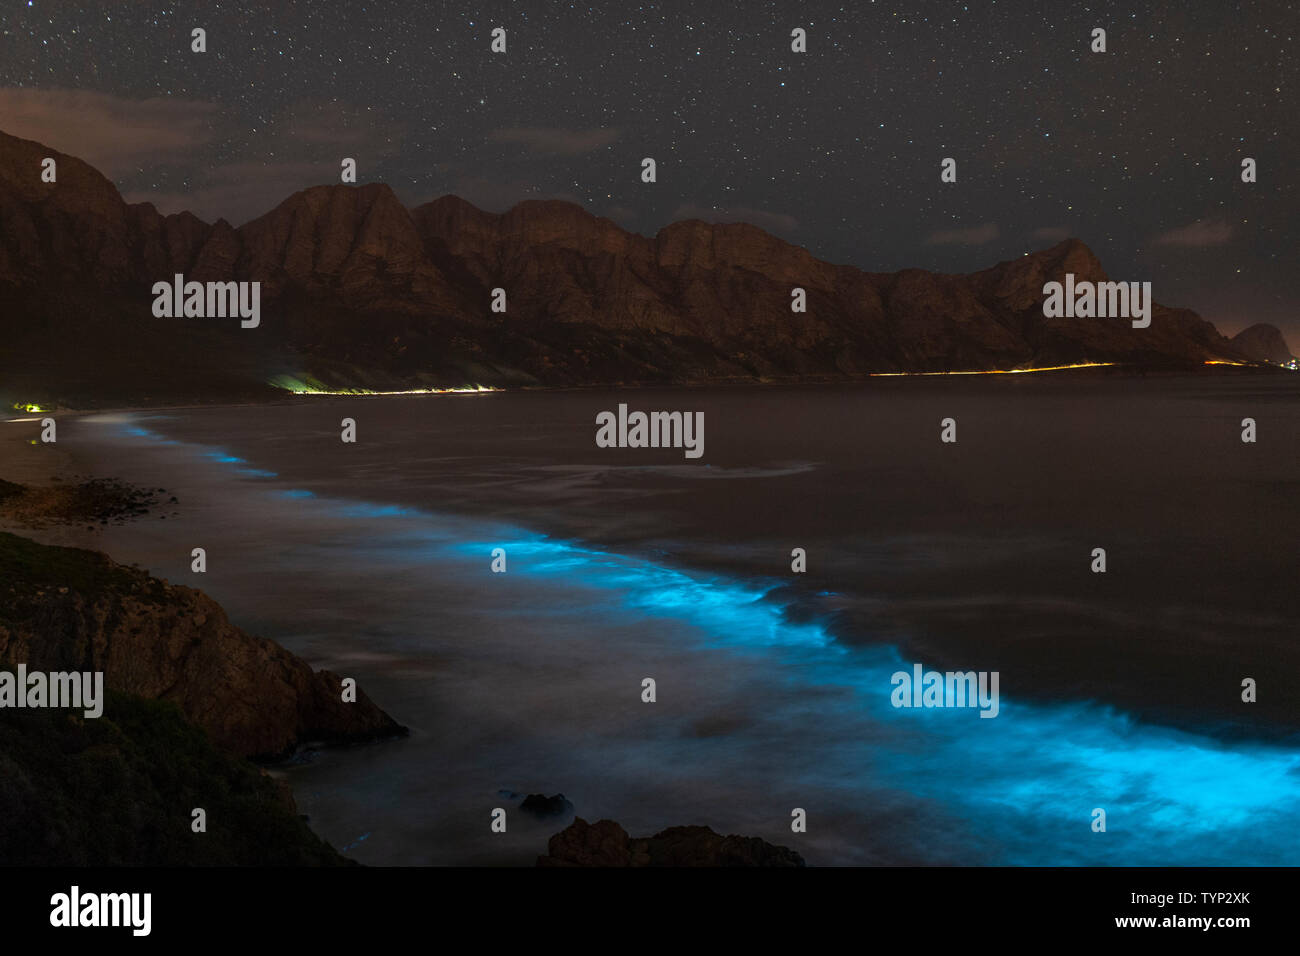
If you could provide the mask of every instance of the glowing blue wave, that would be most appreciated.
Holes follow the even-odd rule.
[[[975,709],[895,709],[890,702],[891,674],[912,668],[891,646],[859,651],[834,642],[822,624],[786,621],[785,607],[766,599],[783,582],[771,581],[765,586],[700,575],[519,531],[513,536],[451,545],[448,552],[486,562],[493,547],[506,549],[509,573],[561,579],[583,587],[616,590],[629,614],[684,620],[704,635],[706,646],[766,655],[794,681],[814,686],[849,686],[855,689],[859,721],[893,728],[893,734],[868,733],[873,780],[940,803],[1001,847],[999,863],[1043,865],[1286,865],[1300,863],[1300,754],[1284,748],[1255,744],[1226,745],[1201,735],[1141,724],[1107,706],[1092,704],[1039,705],[1002,698],[999,717],[982,720]],[[1098,807],[1106,811],[1106,833],[1092,832],[1092,812]]]

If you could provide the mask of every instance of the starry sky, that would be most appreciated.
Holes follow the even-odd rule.
[[[646,236],[681,218],[752,222],[828,260],[877,271],[916,267],[948,272],[973,271],[1077,235],[1095,251],[1112,278],[1152,282],[1157,302],[1195,309],[1230,334],[1260,320],[1277,324],[1300,352],[1300,104],[1297,99],[1300,5],[1292,0],[1129,2],[979,0],[928,2],[480,2],[324,2],[84,3],[77,0],[5,0],[0,23],[0,129],[82,157],[113,179],[127,200],[241,224],[309,185],[338,181],[341,158],[356,158],[359,181],[385,181],[411,206],[450,192],[495,212],[528,198],[568,199]],[[1240,182],[1243,157],[1258,161],[1258,183]],[[641,183],[642,157],[656,158],[658,182]],[[944,157],[957,159],[957,183],[939,181]],[[506,53],[491,52],[491,30],[506,28]],[[194,27],[206,29],[207,53],[190,51]],[[807,53],[791,51],[793,28],[807,30]],[[1107,53],[1089,49],[1096,27],[1106,30]]]

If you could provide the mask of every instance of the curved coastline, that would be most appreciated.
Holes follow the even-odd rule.
[[[835,743],[836,753],[869,758],[873,786],[913,795],[917,804],[983,832],[977,842],[991,862],[1037,864],[1055,862],[1131,865],[1277,863],[1294,861],[1300,846],[1278,836],[1295,832],[1300,796],[1300,754],[1286,747],[1260,744],[1228,745],[1196,734],[1146,725],[1111,707],[1090,703],[1049,705],[1004,698],[998,721],[965,720],[943,711],[898,712],[888,705],[889,675],[904,665],[893,647],[849,648],[829,637],[824,621],[790,621],[782,604],[767,598],[781,582],[760,584],[682,570],[635,557],[594,549],[520,528],[382,502],[322,497],[306,488],[263,488],[286,503],[330,510],[345,520],[367,522],[383,544],[429,564],[483,562],[493,546],[504,546],[511,559],[510,574],[555,588],[602,594],[598,610],[681,624],[705,652],[746,657],[785,681],[805,684],[816,701],[827,688],[848,688],[853,704],[830,709],[834,720],[871,728],[859,742],[842,735]],[[193,447],[196,454],[265,479],[271,476],[218,449]],[[1113,832],[1109,838],[1088,832],[1087,815],[1096,805],[1107,806]],[[175,441],[147,428],[126,437],[148,442]],[[815,773],[808,773],[803,785],[834,791]],[[941,851],[925,863],[952,859]],[[1259,826],[1275,814],[1277,826]],[[400,517],[401,527],[384,527]]]

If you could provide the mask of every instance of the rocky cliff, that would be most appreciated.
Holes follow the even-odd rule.
[[[450,195],[408,210],[384,184],[319,186],[303,191],[243,227],[204,223],[188,213],[162,216],[149,204],[127,205],[109,180],[75,157],[0,132],[0,332],[11,347],[0,360],[8,389],[27,389],[29,400],[90,400],[106,395],[140,398],[264,397],[266,381],[278,374],[310,375],[328,385],[381,388],[474,384],[539,385],[847,379],[873,372],[989,369],[1104,361],[1187,367],[1243,354],[1193,311],[1156,306],[1150,329],[1134,329],[1123,319],[1044,319],[1042,285],[1071,271],[1080,279],[1106,279],[1097,257],[1077,238],[970,275],[946,275],[914,269],[884,274],[828,263],[751,225],[679,221],[646,238],[564,201],[529,201],[497,216]],[[223,319],[155,319],[150,312],[152,283],[178,274],[197,281],[262,282],[262,325],[253,331]],[[47,155],[58,159],[58,183],[40,182],[40,161]],[[791,312],[791,289],[806,289],[807,313]],[[494,287],[507,291],[506,313],[489,309]]]
[[[106,688],[138,697],[172,702],[223,751],[239,756],[266,759],[282,757],[306,742],[347,743],[397,735],[406,731],[358,690],[356,703],[343,702],[339,675],[317,671],[275,643],[247,633],[230,623],[221,607],[198,590],[168,584],[139,570],[118,565],[97,552],[44,546],[12,534],[0,533],[0,667],[11,669],[24,662],[30,671],[103,671]]]

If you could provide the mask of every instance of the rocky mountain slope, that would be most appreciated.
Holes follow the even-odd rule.
[[[1193,311],[1156,306],[1150,329],[1134,329],[1123,319],[1045,319],[1042,314],[1042,284],[1072,271],[1080,281],[1108,278],[1096,256],[1077,238],[970,275],[945,275],[913,269],[884,274],[824,262],[752,225],[687,221],[670,224],[652,238],[631,233],[570,203],[532,200],[496,216],[451,195],[408,210],[385,184],[318,186],[293,195],[273,210],[239,228],[124,202],[111,182],[77,158],[0,132],[0,332],[8,346],[0,358],[5,388],[32,392],[22,398],[83,402],[106,397],[260,398],[275,375],[312,376],[326,385],[383,388],[470,384],[531,385],[850,379],[872,372],[986,369],[1107,361],[1181,367],[1243,356]],[[262,282],[261,326],[243,330],[236,319],[154,318],[151,285],[179,274],[196,281]],[[58,159],[58,182],[40,182],[40,162],[47,155]],[[807,313],[791,312],[791,289],[806,289]],[[506,290],[507,312],[490,311],[493,288]]]
[[[1275,326],[1265,323],[1257,323],[1240,332],[1231,339],[1232,346],[1253,361],[1281,364],[1288,362],[1294,357],[1281,331]]]

